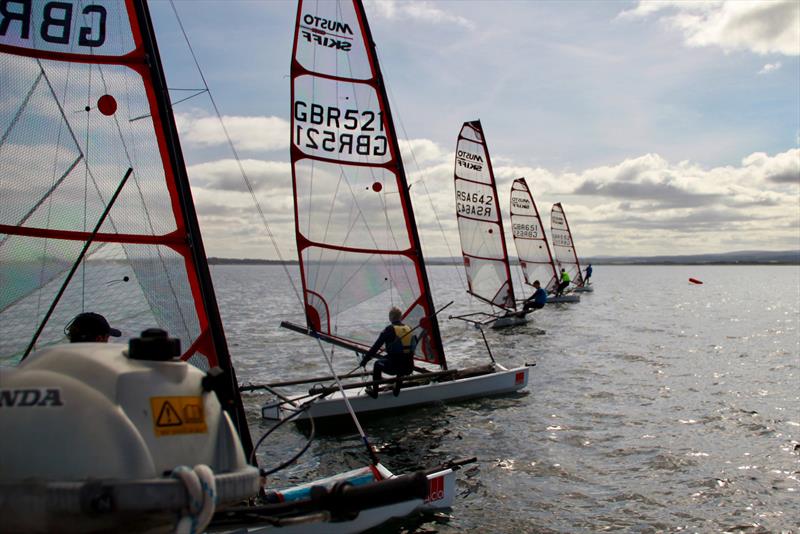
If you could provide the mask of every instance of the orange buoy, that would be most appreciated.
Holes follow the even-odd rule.
[[[693,278],[689,278],[689,282],[695,284],[703,284],[703,282],[697,279]]]

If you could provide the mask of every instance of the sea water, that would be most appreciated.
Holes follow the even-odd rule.
[[[398,474],[424,469],[453,458],[477,456],[478,462],[458,472],[457,501],[449,514],[397,522],[388,530],[432,532],[800,532],[800,268],[793,266],[596,266],[592,280],[595,293],[583,293],[579,304],[549,305],[533,314],[529,325],[503,331],[485,331],[493,356],[506,367],[532,363],[528,387],[522,394],[419,409],[365,424],[365,430],[384,464]],[[296,266],[213,266],[212,274],[240,383],[263,383],[328,373],[319,347],[312,339],[279,327],[282,319],[304,324],[301,308],[289,277],[297,284]],[[439,318],[451,367],[490,361],[478,329],[448,316],[487,308],[465,294],[463,272],[454,266],[428,266],[436,307],[455,301]],[[316,437],[310,449],[294,464],[268,480],[275,488],[364,465],[369,460],[354,428],[343,434]],[[272,467],[291,457],[306,443],[306,435],[286,424],[268,438],[257,453],[263,467]],[[246,393],[245,404],[255,440],[273,425],[260,419],[260,406],[269,396]],[[337,348],[332,355],[337,370],[348,371],[358,365],[354,354]],[[384,310],[375,317],[375,336],[381,329]],[[703,286],[688,283],[690,277],[704,281]]]

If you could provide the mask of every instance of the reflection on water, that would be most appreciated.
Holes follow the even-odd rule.
[[[800,523],[800,355],[800,270],[796,267],[717,266],[595,267],[595,292],[582,294],[580,304],[550,305],[534,315],[533,325],[506,332],[486,331],[494,356],[505,366],[533,363],[527,394],[419,409],[364,424],[384,463],[398,473],[461,457],[478,456],[478,463],[459,472],[457,503],[450,515],[394,524],[398,531],[456,532],[697,531],[794,532]],[[328,374],[318,347],[307,337],[279,328],[280,321],[305,322],[281,266],[214,266],[213,276],[240,381],[262,382]],[[354,429],[347,434],[319,436],[299,462],[274,477],[275,486],[302,481],[365,464],[367,457]],[[441,325],[450,366],[485,363],[489,357],[476,329],[443,317]],[[453,267],[435,266],[428,268],[438,308],[454,299],[446,315],[485,310],[479,302],[470,302]],[[303,446],[307,438],[293,426],[278,430],[258,453],[264,466],[277,465]],[[254,436],[269,428],[258,416],[265,395],[247,394],[246,403]],[[358,363],[353,354],[336,348],[332,354],[337,369],[348,372]],[[386,310],[375,309],[376,336]],[[705,280],[702,286],[688,284],[688,276]],[[545,336],[532,336],[527,329],[545,329]]]

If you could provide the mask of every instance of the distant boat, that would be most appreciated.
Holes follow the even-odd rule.
[[[703,284],[703,282],[695,278],[690,278],[688,279],[690,283],[699,285]]]
[[[551,234],[553,242],[553,246],[556,262],[560,268],[564,268],[569,275],[574,287],[573,291],[578,292],[593,292],[592,286],[584,282],[582,270],[576,253],[570,228],[564,211],[561,203],[555,203],[551,210]]]
[[[535,280],[539,280],[541,285],[548,293],[547,303],[571,303],[581,301],[578,295],[567,294],[559,296],[554,295],[559,279],[557,270],[548,243],[547,237],[536,205],[525,178],[518,178],[512,183],[510,198],[510,214],[513,236],[526,285],[532,285]]]
[[[494,175],[487,145],[480,121],[476,120],[464,123],[459,133],[456,150],[454,175],[456,212],[464,265],[468,286],[468,293],[493,307],[491,313],[480,312],[456,316],[456,318],[489,325],[493,328],[521,325],[527,322],[526,313],[517,310],[503,225]]]
[[[306,325],[283,322],[282,326],[317,339],[309,342],[315,348],[320,341],[353,351],[354,363],[368,351],[384,325],[390,305],[401,309],[404,324],[412,327],[419,339],[414,356],[418,371],[406,376],[385,378],[382,383],[351,379],[345,385],[347,397],[334,388],[312,388],[307,395],[281,394],[261,408],[264,419],[294,419],[307,425],[309,417],[324,424],[348,416],[348,403],[358,415],[384,416],[392,410],[463,399],[511,393],[527,386],[528,366],[507,369],[496,363],[469,369],[448,368],[404,168],[374,41],[361,3],[319,1],[307,8],[304,1],[298,11],[291,75],[292,92],[291,153],[296,238]],[[337,41],[331,34],[331,21],[340,21],[335,33],[348,37]],[[380,387],[377,398],[368,395],[366,385]],[[396,396],[392,388],[395,384],[402,386]],[[324,26],[308,29],[319,21]]]

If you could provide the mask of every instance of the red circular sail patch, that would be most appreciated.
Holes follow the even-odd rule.
[[[116,112],[117,108],[117,103],[113,96],[107,94],[100,97],[97,102],[97,107],[100,112],[107,116],[111,116]]]
[[[374,182],[372,185],[372,187],[373,191],[378,192],[380,192],[382,189],[382,184],[379,182]]]

